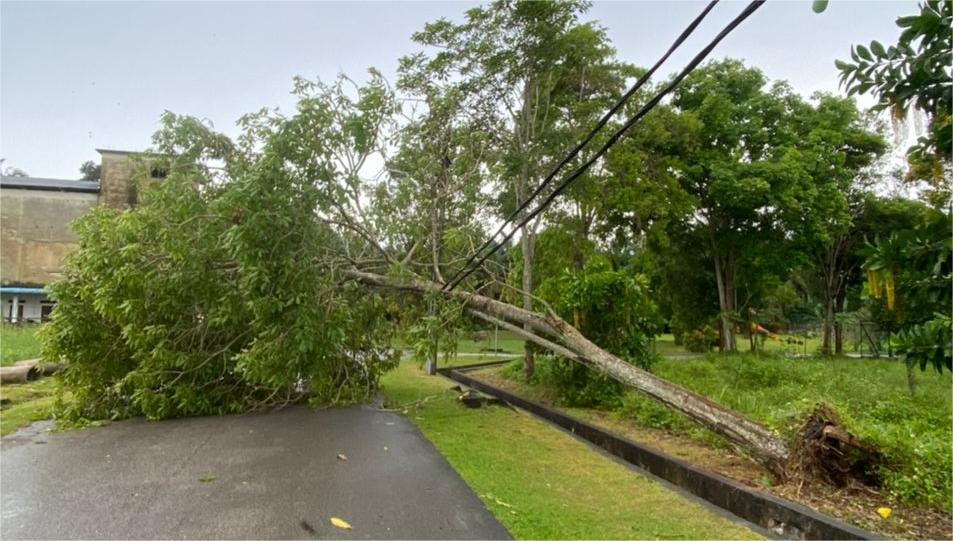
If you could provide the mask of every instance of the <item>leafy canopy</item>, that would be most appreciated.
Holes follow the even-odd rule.
[[[351,228],[341,212],[361,197],[355,164],[380,145],[379,128],[392,109],[392,98],[382,81],[375,77],[351,98],[341,80],[329,86],[298,81],[295,91],[299,98],[297,112],[289,117],[265,111],[244,120],[246,130],[237,144],[194,119],[166,113],[155,141],[159,154],[150,158],[170,173],[161,183],[140,182],[140,205],[124,213],[100,206],[75,223],[81,247],[69,258],[63,278],[50,286],[58,307],[45,331],[45,357],[70,359],[62,380],[74,397],[64,414],[77,419],[144,415],[151,418],[236,412],[311,396],[313,404],[330,404],[363,399],[373,393],[382,372],[397,363],[389,342],[392,327],[382,299],[342,277],[351,259],[370,249],[355,225]]]

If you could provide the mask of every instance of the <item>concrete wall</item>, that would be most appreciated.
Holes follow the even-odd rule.
[[[61,192],[5,188],[0,195],[0,285],[13,285],[33,287],[40,287],[54,280],[58,275],[66,255],[77,247],[77,238],[70,228],[70,223],[96,205],[99,197],[94,193]]]
[[[136,195],[133,177],[138,167],[143,167],[130,157],[132,153],[121,151],[103,150],[99,150],[102,159],[101,164],[102,168],[101,181],[100,204],[119,209],[127,209],[135,204]]]

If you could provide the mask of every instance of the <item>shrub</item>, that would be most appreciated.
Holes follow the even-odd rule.
[[[648,285],[645,277],[625,270],[615,270],[605,257],[595,256],[578,272],[566,271],[556,279],[547,280],[540,287],[541,296],[553,306],[560,316],[571,322],[585,336],[601,347],[627,361],[644,369],[649,369],[656,358],[650,349],[650,339],[662,327],[657,308],[648,293]],[[617,405],[623,389],[619,383],[580,364],[562,359],[554,359],[548,362],[547,373],[560,391],[565,402],[571,405]]]
[[[711,351],[712,347],[717,345],[718,337],[717,331],[711,326],[707,324],[699,328],[683,334],[681,338],[681,342],[688,351],[704,353]]]

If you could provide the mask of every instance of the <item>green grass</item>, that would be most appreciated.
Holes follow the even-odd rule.
[[[55,384],[52,378],[44,378],[38,381],[20,384],[5,384],[0,387],[0,435],[5,436],[33,422],[51,418],[54,398]],[[17,361],[36,358],[40,355],[41,344],[34,334],[39,330],[40,325],[15,325],[1,324],[0,329],[0,365],[9,366]]]
[[[5,436],[30,423],[51,418],[54,399],[55,383],[52,378],[44,378],[34,382],[19,384],[5,384],[0,387],[0,436]]]
[[[486,338],[477,342],[471,338],[472,332],[458,342],[457,349],[457,353],[477,353],[484,352],[494,347],[494,331],[490,329],[484,331],[486,334]],[[499,330],[496,343],[498,348],[502,349],[504,353],[522,354],[524,347],[524,340],[514,333],[509,331]]]
[[[710,355],[703,359],[661,361],[654,370],[660,377],[689,388],[770,426],[789,439],[793,438],[806,414],[819,402],[834,407],[846,429],[875,446],[885,454],[888,464],[882,471],[886,488],[900,500],[947,510],[953,505],[953,457],[953,404],[950,397],[953,384],[950,373],[938,374],[931,369],[926,372],[915,371],[916,390],[910,394],[905,366],[897,360],[873,359],[785,359],[780,357],[747,355],[725,356]]]
[[[813,336],[781,334],[777,340],[765,339],[759,346],[762,352],[793,355],[812,355],[818,353],[821,348],[821,339]],[[661,334],[655,338],[655,351],[662,356],[677,355],[705,355],[702,353],[694,353],[689,351],[682,346],[676,344],[672,334]],[[745,351],[749,349],[748,339],[743,336],[738,335],[738,349]],[[792,342],[797,341],[801,343]]]
[[[465,408],[448,389],[452,383],[439,377],[424,376],[415,363],[405,362],[383,379],[383,390],[390,404],[406,405],[431,397],[417,406],[407,406],[406,415],[439,450],[506,528],[518,539],[558,538],[563,539],[633,539],[637,538],[746,539],[758,538],[754,533],[680,497],[676,494],[595,451],[584,443],[524,413],[500,407],[473,410]]]
[[[0,366],[8,366],[20,360],[30,359],[39,357],[41,346],[35,335],[40,326],[31,324],[19,325],[0,324]]]
[[[821,402],[837,412],[844,427],[882,452],[886,461],[880,471],[884,487],[895,501],[949,512],[953,503],[953,448],[953,404],[950,399],[953,386],[950,373],[914,372],[916,387],[913,395],[909,391],[905,366],[897,360],[844,358],[829,360],[817,358],[793,359],[780,356],[743,354],[724,356],[709,354],[698,359],[660,359],[652,371],[665,380],[684,386],[769,426],[792,443],[808,414]],[[668,408],[632,390],[625,394],[614,408],[618,414],[644,427],[662,429],[694,439],[712,447],[725,446],[724,441]],[[537,363],[537,383],[559,401],[554,378],[546,362]],[[512,379],[521,379],[518,362],[500,372]]]

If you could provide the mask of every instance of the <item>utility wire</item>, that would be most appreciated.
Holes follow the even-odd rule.
[[[475,271],[488,258],[498,251],[523,226],[544,210],[557,196],[561,194],[570,183],[580,176],[600,158],[619,140],[624,133],[653,108],[708,56],[718,43],[742,22],[759,8],[767,0],[753,0],[745,9],[722,30],[663,90],[658,93],[617,131],[610,138],[593,156],[565,178],[549,196],[522,220],[497,244],[487,254],[482,256],[464,273],[446,284],[443,289],[452,290],[464,279]]]
[[[515,211],[510,214],[494,234],[489,237],[467,260],[461,269],[454,274],[447,283],[453,283],[456,278],[470,266],[473,262],[493,241],[496,237],[502,233],[506,226],[516,220],[519,216],[542,191],[545,187],[551,183],[562,168],[574,159],[585,146],[589,144],[608,122],[625,104],[649,79],[670,56],[692,33],[718,2],[720,0],[712,0],[704,9],[690,24],[673,43],[667,51],[649,70],[639,77],[632,87],[611,107],[590,131],[587,136],[568,153],[536,188],[531,195],[524,200]],[[448,288],[445,283],[444,289]]]

